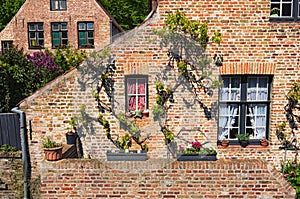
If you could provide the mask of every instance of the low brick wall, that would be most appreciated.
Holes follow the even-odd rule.
[[[42,198],[66,198],[70,199],[85,198],[151,198],[155,199],[160,198],[260,198],[276,198],[295,199],[295,191],[274,168],[265,161],[260,159],[231,160],[227,159],[221,159],[214,162],[181,162],[164,159],[153,159],[143,162],[108,162],[103,160],[83,159],[65,159],[57,162],[49,162],[45,161],[41,163],[41,175],[42,189],[41,187]]]
[[[17,198],[21,198],[23,193],[23,175],[22,164],[21,153],[19,152],[0,152],[0,198],[3,199]]]

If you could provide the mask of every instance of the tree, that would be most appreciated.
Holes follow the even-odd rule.
[[[17,12],[23,4],[26,1],[24,0],[0,0],[0,30],[1,32],[4,28],[9,22],[12,18]]]
[[[109,0],[98,0],[104,7],[114,18],[121,26],[124,30],[128,30],[133,28],[141,23],[146,17],[148,13],[148,0],[117,0],[113,1]]]

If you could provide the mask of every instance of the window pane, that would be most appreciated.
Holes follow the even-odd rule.
[[[282,15],[280,16],[287,16],[291,17],[292,15],[292,4],[290,3],[286,4],[283,4],[282,7]]]
[[[43,31],[43,24],[39,23],[38,25],[37,23],[38,29],[39,31]]]
[[[79,45],[85,45],[86,44],[86,40],[84,39],[79,39]]]
[[[139,96],[138,99],[138,110],[145,110],[146,108],[145,104],[146,100],[145,102],[146,98],[145,96]]]
[[[67,30],[67,23],[61,23],[61,30]]]
[[[85,30],[86,28],[85,29],[86,25],[85,23],[79,23],[78,26],[79,30]]]
[[[129,99],[128,106],[130,107],[128,107],[130,111],[134,110],[132,111],[136,110],[136,97],[135,96],[131,96],[127,99]]]
[[[94,40],[92,39],[88,39],[88,44],[94,45]]]
[[[80,40],[84,39],[85,40],[86,39],[85,34],[85,32],[79,32],[79,39],[82,39]]]
[[[62,9],[66,9],[66,1],[65,0],[61,0],[60,8]]]
[[[145,79],[138,79],[138,94],[145,94],[146,92]]]
[[[128,94],[136,94],[137,93],[136,90],[136,80],[134,79],[128,79],[127,90]]]
[[[239,105],[235,104],[221,104],[219,108],[219,133],[220,131],[219,138],[221,140],[227,138],[235,139],[237,134],[239,133]]]
[[[59,33],[57,32],[52,32],[53,41],[54,40],[58,40],[59,38]]]
[[[220,97],[221,101],[239,101],[240,99],[240,78],[224,78],[223,80],[223,84],[221,90]]]
[[[267,105],[263,104],[248,104],[247,106],[246,125],[246,133],[249,133],[251,136],[251,138],[262,138],[266,136],[265,131],[266,127]]]
[[[62,32],[62,38],[68,38],[68,33],[66,32]]]
[[[54,31],[58,31],[59,29],[59,24],[57,23],[53,23],[52,26],[52,30]]]
[[[36,30],[36,26],[33,24],[29,24],[29,31],[35,31]]]
[[[94,30],[94,24],[92,23],[87,23],[87,30]]]
[[[42,32],[38,32],[38,37],[40,38],[44,38],[44,33]]]
[[[93,38],[94,36],[94,32],[88,31],[88,36],[89,38]]]

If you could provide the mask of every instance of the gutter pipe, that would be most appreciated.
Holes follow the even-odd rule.
[[[20,115],[20,126],[22,145],[21,147],[22,151],[22,159],[23,169],[24,187],[24,199],[30,199],[30,195],[29,186],[31,171],[30,159],[28,143],[28,138],[26,124],[26,117],[24,112],[20,110],[18,110],[18,107],[16,107],[11,110],[11,111]]]

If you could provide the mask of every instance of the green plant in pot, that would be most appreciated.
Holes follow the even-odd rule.
[[[43,146],[45,155],[45,159],[49,161],[54,161],[62,159],[62,145],[56,142],[51,140],[50,137],[47,137],[43,142]]]
[[[244,147],[246,147],[248,145],[249,141],[249,136],[251,135],[247,134],[239,134],[235,137],[237,137],[239,141],[241,146]]]
[[[72,144],[76,145],[76,140],[77,136],[76,129],[76,119],[75,117],[71,117],[70,121],[69,122],[69,126],[67,128],[66,138],[67,144],[71,145]]]

